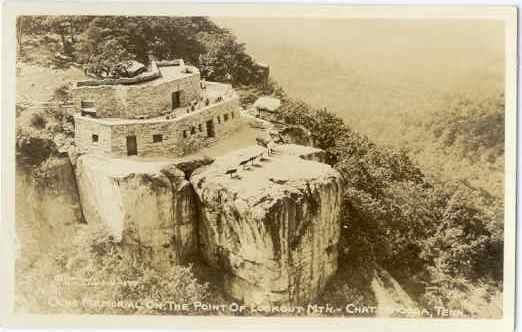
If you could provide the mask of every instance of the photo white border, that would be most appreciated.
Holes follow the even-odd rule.
[[[99,1],[69,2],[4,2],[2,21],[2,150],[2,197],[0,245],[5,256],[2,262],[6,268],[0,268],[0,286],[0,294],[7,294],[0,297],[0,317],[6,326],[13,328],[71,328],[113,328],[229,329],[258,328],[269,329],[307,329],[365,331],[374,331],[384,329],[388,331],[438,331],[443,330],[466,331],[505,331],[514,329],[516,202],[517,56],[517,12],[514,6],[463,6],[365,5],[359,6],[338,4],[288,3],[257,4],[253,3],[231,3],[227,4],[172,2],[103,2]],[[221,317],[91,315],[19,315],[11,314],[13,306],[14,261],[15,151],[15,80],[16,72],[15,15],[67,15],[126,15],[217,16],[260,17],[326,17],[334,19],[351,18],[430,19],[443,18],[504,20],[506,29],[505,84],[506,109],[505,114],[505,192],[505,221],[503,318],[498,320],[472,319],[392,319],[370,318],[285,318]]]

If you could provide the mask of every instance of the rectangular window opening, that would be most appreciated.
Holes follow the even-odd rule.
[[[183,130],[183,137],[186,138],[187,138],[187,131],[185,130]]]
[[[153,143],[158,143],[163,141],[163,135],[161,134],[154,134],[153,137]]]
[[[229,116],[228,114],[224,114],[224,119],[225,123],[227,120],[228,122]]]
[[[93,134],[92,137],[92,142],[94,143],[98,142],[99,138],[100,137],[96,134]]]

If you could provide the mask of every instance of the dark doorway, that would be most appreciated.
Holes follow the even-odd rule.
[[[181,106],[180,93],[180,91],[177,91],[172,93],[172,110],[173,110]]]
[[[207,137],[215,137],[215,133],[213,120],[207,120],[206,123]]]
[[[137,155],[137,143],[136,136],[127,136],[127,155],[129,156],[133,155]]]

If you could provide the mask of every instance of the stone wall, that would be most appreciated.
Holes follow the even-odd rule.
[[[126,87],[121,85],[111,86],[108,85],[104,86],[89,86],[74,88],[72,90],[74,108],[78,110],[80,109],[81,101],[93,101],[96,107],[97,115],[99,117],[119,117],[120,115],[125,113]]]
[[[195,151],[216,141],[234,131],[240,125],[239,102],[236,97],[213,106],[190,113],[172,120],[161,120],[153,122],[136,123],[128,124],[120,124],[112,127],[112,154],[124,156],[127,154],[126,137],[130,135],[135,135],[137,139],[138,152],[138,156],[146,156],[161,155],[166,153],[173,156],[182,156]],[[212,120],[214,125],[215,137],[207,137],[207,133],[206,122]],[[153,143],[153,135],[162,135],[162,141]],[[228,120],[224,121],[225,114],[228,114]]]
[[[81,153],[111,153],[111,129],[110,125],[99,122],[93,121],[93,119],[87,117],[83,117],[79,115],[75,115],[74,119],[75,123],[75,144],[78,152]],[[94,143],[93,135],[98,135],[98,141]]]
[[[224,101],[180,116],[174,119],[166,119],[122,121],[110,121],[79,116],[75,116],[76,128],[75,138],[78,152],[86,152],[105,153],[114,156],[127,156],[127,136],[136,136],[138,156],[150,156],[159,155],[182,156],[195,151],[216,141],[232,133],[240,124],[239,99],[235,96]],[[213,121],[215,137],[207,137],[207,121]],[[161,135],[161,141],[157,142],[153,140],[153,135]],[[92,134],[98,135],[99,142],[92,142]]]
[[[94,101],[98,118],[135,118],[138,116],[144,116],[145,118],[156,117],[171,110],[172,106],[172,92],[181,91],[180,96],[180,106],[186,106],[191,101],[200,97],[201,93],[200,80],[200,76],[199,72],[195,71],[191,74],[187,74],[182,77],[174,79],[163,77],[149,82],[132,85],[115,85],[87,86],[77,87],[73,89],[73,99],[76,106],[79,110],[82,99]]]
[[[199,98],[201,94],[200,81],[200,76],[198,72],[190,76],[173,81],[164,82],[157,84],[153,82],[149,84],[130,86],[127,90],[125,113],[120,116],[122,118],[134,118],[138,116],[155,117],[172,110],[172,93],[180,90],[180,106],[187,106],[190,102]]]

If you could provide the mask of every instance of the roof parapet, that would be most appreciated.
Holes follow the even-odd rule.
[[[97,79],[81,81],[77,82],[77,87],[88,86],[114,85],[118,85],[120,84],[127,85],[140,83],[153,80],[157,78],[161,77],[161,73],[156,62],[157,61],[152,61],[150,70],[142,73],[134,77],[128,78],[120,78],[114,79],[110,78],[104,79]]]

